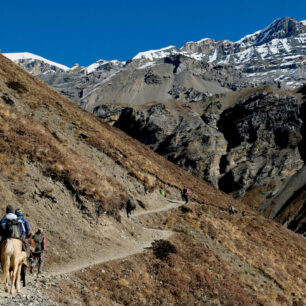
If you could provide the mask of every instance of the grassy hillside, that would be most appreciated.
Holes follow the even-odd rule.
[[[171,230],[177,233],[169,239],[178,251],[164,259],[155,258],[152,250],[87,270],[82,270],[75,275],[67,276],[65,280],[57,280],[57,284],[49,293],[51,298],[60,303],[69,302],[73,295],[84,304],[103,305],[114,303],[135,305],[208,304],[246,304],[284,305],[305,299],[306,279],[305,265],[306,244],[304,238],[289,231],[274,222],[257,215],[249,208],[182,170],[117,129],[105,124],[0,55],[0,207],[3,212],[7,203],[22,208],[34,232],[39,225],[45,228],[49,241],[46,269],[59,273],[69,266],[76,268],[92,262],[111,248],[123,253],[131,244],[145,241],[147,233],[142,226]],[[167,201],[158,192],[160,188],[166,189],[168,199],[179,200],[179,190],[187,184],[192,191],[193,206],[190,210],[186,208],[140,217],[139,222],[127,220],[123,210],[129,193],[142,202],[148,210],[153,205],[164,205]],[[226,209],[230,203],[240,212],[245,210],[248,217],[229,216]],[[259,279],[263,285],[263,289],[257,284]]]

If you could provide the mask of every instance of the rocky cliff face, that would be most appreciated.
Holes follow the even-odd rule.
[[[243,198],[252,206],[259,206],[279,192],[285,182],[304,165],[300,152],[302,137],[301,129],[303,125],[300,102],[295,95],[270,87],[261,87],[253,89],[244,90],[238,93],[221,94],[196,102],[182,105],[174,101],[166,103],[150,104],[135,108],[119,105],[105,105],[97,107],[93,110],[94,114],[121,129],[142,142],[160,154],[197,176],[209,181],[222,190],[236,197]]]
[[[290,229],[305,236],[306,236],[306,169],[306,165],[298,171],[298,172],[294,174],[272,199],[270,199],[263,204],[260,209],[264,214],[270,218],[274,218],[275,219]]]
[[[259,91],[241,100],[221,113],[217,124],[218,128],[223,134],[228,143],[227,149],[227,153],[222,159],[222,169],[221,173],[222,177],[219,181],[219,187],[226,192],[233,192],[241,196],[244,192],[258,186],[267,185],[277,178],[281,180],[293,175],[303,164],[298,148],[298,144],[301,140],[301,135],[300,130],[302,122],[299,116],[299,105],[297,100],[294,96],[278,93]]]
[[[154,104],[140,109],[110,105],[96,108],[93,113],[111,123],[145,144],[158,153],[197,176],[212,182],[216,187],[219,175],[219,162],[222,155],[226,153],[226,141],[221,133],[216,129],[205,123],[199,114],[191,110],[183,109],[177,105]]]
[[[267,216],[275,219],[286,226],[290,229],[299,233],[306,235],[306,201],[305,203],[306,195],[306,166],[304,165],[301,169],[292,176],[280,189],[275,196],[264,202],[260,209]],[[306,124],[305,120],[306,116],[306,86],[304,86],[295,92],[300,98],[302,104],[301,107],[300,116],[303,120],[301,128],[301,134],[302,138],[299,144],[299,151],[305,165],[306,157],[305,153],[306,151]]]

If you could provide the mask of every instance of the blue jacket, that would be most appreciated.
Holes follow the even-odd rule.
[[[20,224],[21,229],[22,233],[23,236],[28,237],[28,236],[30,232],[30,227],[28,221],[25,219],[23,214],[19,212],[16,212],[16,215]]]

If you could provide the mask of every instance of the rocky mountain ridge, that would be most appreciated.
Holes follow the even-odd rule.
[[[134,70],[145,70],[150,72],[156,66],[174,64],[173,73],[186,70],[200,80],[209,81],[214,78],[210,70],[205,68],[208,62],[213,69],[224,71],[227,75],[223,76],[224,80],[216,84],[227,89],[237,90],[245,87],[256,86],[263,84],[270,84],[278,87],[290,89],[303,85],[306,79],[305,57],[306,53],[306,21],[297,22],[294,18],[286,17],[282,19],[277,19],[266,28],[246,36],[235,42],[227,41],[216,41],[212,39],[203,39],[197,42],[188,42],[181,48],[171,46],[157,50],[141,52],[132,59],[126,62],[100,60],[87,67],[80,67],[76,65],[69,69],[57,66],[57,68],[45,69],[46,61],[34,60],[28,55],[26,60],[23,54],[20,59],[9,54],[5,54],[30,72],[40,77],[46,82],[71,99],[83,105],[96,98],[90,98],[91,94],[96,95],[95,90],[105,83],[112,83],[118,93],[124,89],[118,80],[118,73],[121,80],[127,78],[135,78]],[[183,76],[171,86],[167,86],[167,91],[161,95],[150,95],[150,101],[145,97],[140,88],[129,89],[137,92],[133,95],[144,103],[151,101],[164,100],[172,98],[188,100],[180,95],[172,95],[176,88],[182,88],[179,92],[187,92],[191,90],[197,90],[196,99],[204,95],[217,93],[213,89],[201,86],[196,86],[192,83],[186,87]],[[235,70],[234,82],[226,82],[231,76]],[[123,102],[119,98],[112,99],[118,103]],[[168,75],[162,73],[162,78]],[[103,103],[102,99],[96,103]],[[156,87],[159,83],[154,83]]]
[[[31,73],[31,74],[36,75],[46,74],[60,72],[66,72],[70,70],[71,69],[70,68],[66,66],[49,60],[37,55],[27,52],[19,53],[5,53],[4,55],[11,60],[18,64],[25,69]]]

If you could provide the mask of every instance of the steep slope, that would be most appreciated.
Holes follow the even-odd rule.
[[[260,208],[269,218],[274,218],[289,228],[299,233],[306,235],[306,201],[305,203],[306,195],[306,167],[304,166],[288,180],[288,181],[278,192],[275,196],[265,202]],[[302,103],[301,108],[301,118],[303,119],[303,123],[301,127],[301,132],[302,138],[299,144],[299,149],[301,156],[305,164],[306,158],[305,152],[306,148],[306,108],[306,86],[304,86],[295,91]]]
[[[104,123],[92,114],[88,113],[0,55],[0,153],[1,210],[9,203],[22,208],[31,224],[33,232],[39,225],[44,228],[49,240],[46,269],[60,275],[58,279],[47,273],[47,279],[42,279],[40,293],[49,294],[49,304],[57,304],[81,302],[94,305],[116,304],[137,305],[160,303],[170,304],[189,300],[199,304],[238,303],[276,305],[302,302],[305,297],[305,256],[306,246],[304,238],[261,216],[257,216],[251,209],[177,167],[119,130]],[[154,216],[145,216],[129,221],[121,210],[124,206],[128,194],[132,194],[147,210],[165,205],[168,199],[177,202],[183,185],[188,185],[192,191],[192,206],[169,212],[161,212]],[[170,239],[178,252],[165,259],[158,258],[150,251],[123,259],[131,248],[140,250],[155,238],[151,231],[143,226],[177,231]],[[230,216],[226,210],[230,204],[235,206],[240,213],[244,209],[248,217]],[[84,270],[85,265],[116,257],[117,261]],[[84,267],[76,275],[61,275],[73,268]],[[151,293],[138,285],[144,276]],[[159,192],[160,187],[167,190],[167,198],[162,197]],[[3,298],[3,305],[9,305],[13,300]],[[112,249],[112,256],[106,257]],[[145,302],[143,294],[147,295]]]
[[[275,219],[289,228],[299,233],[306,235],[306,165],[295,174],[288,181],[273,198],[268,201],[261,206],[261,210],[264,211],[267,216]]]
[[[39,225],[50,229],[50,256],[54,263],[77,259],[78,248],[70,238],[82,237],[90,250],[96,242],[101,240],[102,222],[101,216],[110,215],[120,220],[119,210],[122,209],[129,193],[144,197],[148,191],[165,184],[179,189],[188,183],[195,192],[194,198],[201,202],[212,201],[215,196],[215,190],[211,187],[181,170],[123,133],[103,123],[93,115],[83,110],[22,69],[15,66],[7,59],[1,56],[0,69],[1,81],[1,201],[3,210],[7,203],[12,203],[16,206],[22,206],[23,210],[31,217],[31,222],[35,228]],[[72,254],[60,254],[58,250],[64,247],[72,250]],[[218,203],[222,206],[227,206],[223,202],[223,196],[220,192],[220,199]],[[95,229],[91,240],[84,238]],[[207,187],[201,188],[202,183]]]
[[[122,103],[134,105],[141,105],[153,101],[166,101],[174,98],[180,101],[192,101],[201,99],[212,94],[229,92],[231,89],[224,88],[224,84],[229,83],[235,84],[234,79],[239,81],[239,75],[232,67],[220,67],[216,70],[214,66],[208,64],[199,62],[184,56],[167,57],[158,61],[152,65],[139,65],[139,61],[129,63],[124,69],[101,83],[95,88],[81,99],[81,105],[91,112],[94,108],[106,103]],[[198,74],[194,73],[195,69],[199,70]]]

